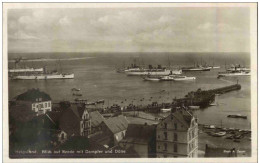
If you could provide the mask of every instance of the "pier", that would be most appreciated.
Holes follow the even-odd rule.
[[[199,88],[198,90],[189,92],[185,97],[177,99],[175,97],[171,103],[162,103],[154,102],[150,104],[146,105],[133,105],[132,103],[127,106],[123,107],[117,104],[115,104],[109,107],[96,109],[97,110],[99,110],[101,114],[109,114],[107,113],[117,114],[121,112],[136,111],[142,111],[146,112],[157,113],[161,112],[161,109],[165,109],[182,107],[189,108],[189,106],[196,106],[200,108],[205,108],[209,107],[209,105],[213,103],[215,99],[215,95],[222,94],[233,91],[236,91],[241,89],[241,85],[237,84],[232,85],[219,88],[208,90],[202,90]],[[87,108],[87,103],[85,103]]]

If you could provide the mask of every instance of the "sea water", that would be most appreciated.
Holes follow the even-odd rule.
[[[246,129],[250,129],[251,123],[251,112],[250,95],[251,91],[250,84],[250,76],[233,77],[217,79],[218,72],[225,71],[225,67],[227,67],[231,64],[239,64],[250,67],[250,54],[246,53],[33,53],[29,54],[23,53],[13,53],[9,55],[9,68],[14,67],[13,59],[21,56],[24,60],[18,64],[21,66],[35,67],[37,68],[46,66],[48,70],[52,70],[56,69],[65,73],[75,73],[75,79],[59,80],[9,80],[9,100],[31,88],[38,88],[51,96],[53,103],[57,103],[62,100],[73,101],[77,98],[86,99],[90,102],[105,99],[105,104],[101,107],[106,107],[115,104],[122,106],[126,106],[130,104],[139,105],[146,105],[155,102],[171,102],[174,97],[179,98],[184,97],[189,91],[195,91],[199,88],[204,90],[217,88],[234,84],[238,82],[242,86],[241,90],[231,92],[218,96],[216,102],[218,105],[195,111],[194,114],[198,119],[199,123],[208,124],[221,125],[227,127]],[[127,66],[134,62],[148,66],[150,64],[155,66],[159,64],[165,66],[170,66],[177,69],[183,66],[192,66],[195,64],[200,64],[207,63],[208,65],[221,66],[221,68],[203,72],[189,72],[183,73],[183,75],[196,77],[196,81],[181,81],[177,82],[171,81],[158,82],[150,81],[145,81],[139,76],[128,76],[123,73],[117,73],[115,68]],[[237,114],[246,115],[247,119],[240,119],[226,118],[230,114]],[[81,97],[73,96],[72,88],[80,88]]]

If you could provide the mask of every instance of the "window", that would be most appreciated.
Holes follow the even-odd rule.
[[[167,129],[167,123],[164,123],[164,128]]]
[[[178,152],[177,148],[177,144],[174,144],[174,152]]]
[[[48,107],[50,107],[50,102],[48,102]]]
[[[65,136],[63,132],[61,135],[61,140],[64,140]]]
[[[164,150],[167,151],[167,143],[164,143]]]
[[[160,139],[160,135],[158,135],[158,139]]]
[[[167,140],[167,132],[164,132],[164,139]]]
[[[178,137],[177,133],[174,133],[174,141],[177,141]]]
[[[158,149],[160,149],[160,146],[158,146]]]
[[[45,103],[45,107],[47,107],[47,103]]]
[[[174,123],[174,127],[176,131],[177,129],[177,123]]]

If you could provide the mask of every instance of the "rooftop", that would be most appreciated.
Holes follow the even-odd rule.
[[[104,123],[105,123],[108,128],[109,128],[111,132],[115,134],[116,133],[120,132],[127,129],[129,121],[128,123],[127,119],[124,116],[120,115],[121,116],[114,117],[107,119],[105,119]]]
[[[105,120],[105,119],[98,111],[94,111],[89,113],[90,115],[91,123],[93,127],[96,127],[97,126]]]
[[[39,90],[40,89],[36,89],[32,88],[34,89],[29,89],[28,91],[21,94],[16,97],[16,100],[20,101],[24,101],[37,102],[40,100],[41,101],[50,101],[51,99],[51,97],[47,94],[46,93]]]

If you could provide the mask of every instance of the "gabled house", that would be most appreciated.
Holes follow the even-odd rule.
[[[91,132],[91,122],[89,114],[87,110],[84,106],[80,105],[71,105],[69,109],[64,110],[60,118],[59,119],[59,125],[60,129],[67,133],[68,136],[89,136]]]
[[[198,157],[198,124],[196,118],[186,110],[184,109],[177,109],[179,110],[175,110],[165,118],[157,125],[156,138],[156,149],[157,157]]]
[[[119,143],[125,136],[125,134],[129,123],[125,116],[119,115],[121,116],[113,117],[106,119],[100,124],[103,134],[109,136],[110,140],[110,144],[109,145],[110,147],[118,145],[118,141]]]

